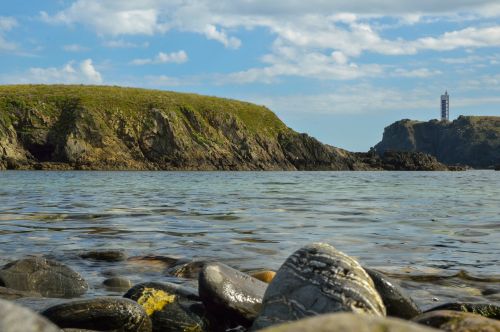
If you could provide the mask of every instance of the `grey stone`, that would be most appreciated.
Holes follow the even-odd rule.
[[[143,308],[135,302],[128,299],[112,297],[102,297],[98,298],[72,301],[60,304],[49,308],[43,311],[42,314],[61,328],[69,328],[86,329],[102,331],[115,330],[123,332],[150,332],[152,328],[150,320]]]
[[[385,316],[386,311],[381,298],[375,289],[373,282],[358,262],[327,244],[315,243],[298,250],[289,257],[280,268],[265,292],[261,311],[252,327],[254,331],[268,326],[326,313],[345,312],[366,313],[379,316]]]
[[[9,263],[0,270],[0,282],[7,287],[18,290],[39,293],[43,296],[48,297],[67,297],[67,298],[80,296],[86,292],[88,287],[87,282],[76,272],[67,266],[61,263],[40,257],[30,257]]]
[[[375,287],[382,299],[387,311],[387,315],[390,316],[406,319],[410,319],[420,314],[421,311],[412,299],[408,296],[404,294],[403,290],[387,277],[381,273],[371,269],[364,268],[374,282]]]
[[[125,291],[129,289],[132,285],[131,281],[129,279],[121,277],[113,277],[107,279],[103,281],[103,285],[105,285],[108,289],[116,291]]]
[[[229,317],[236,322],[240,322],[250,325],[257,316],[261,308],[263,297],[268,285],[261,281],[221,263],[208,263],[201,271],[199,277],[199,292],[202,300],[208,310],[218,316]]]
[[[273,326],[258,331],[267,332],[382,332],[437,332],[438,330],[395,318],[391,318],[379,317],[361,314],[347,313],[336,313],[334,314],[322,315],[296,321]]]
[[[28,309],[4,300],[0,300],[0,332],[60,332],[59,328],[45,318]]]

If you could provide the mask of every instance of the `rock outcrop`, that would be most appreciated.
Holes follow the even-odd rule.
[[[375,146],[375,150],[380,154],[389,151],[398,151],[421,152],[435,156],[439,162],[449,165],[465,165],[477,168],[493,168],[500,163],[500,117],[490,116],[461,116],[452,122],[433,120],[426,122],[413,121],[407,119],[396,122],[385,128],[382,141]]]
[[[290,129],[267,108],[239,101],[189,94],[138,89],[100,86],[25,85],[21,86],[0,86],[0,169],[81,169],[114,170],[128,169],[139,170],[322,170],[423,169],[430,170],[447,168],[431,158],[432,167],[421,167],[421,161],[429,165],[428,157],[417,154],[405,157],[409,164],[400,160],[353,153],[324,144],[305,134],[300,134]]]

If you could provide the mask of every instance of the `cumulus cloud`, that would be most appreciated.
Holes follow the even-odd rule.
[[[22,76],[16,83],[78,83],[97,84],[101,84],[103,80],[101,75],[95,68],[91,59],[86,59],[79,63],[72,61],[67,63],[61,67],[56,67],[40,68],[38,67],[30,68],[27,73]]]
[[[168,53],[160,52],[153,58],[149,58],[135,59],[130,63],[136,65],[156,64],[171,63],[175,63],[180,64],[188,61],[188,55],[184,50],[180,50],[180,51]]]

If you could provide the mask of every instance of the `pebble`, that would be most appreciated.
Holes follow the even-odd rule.
[[[199,290],[200,296],[207,309],[215,315],[228,318],[244,325],[250,325],[257,316],[261,308],[263,298],[268,284],[257,279],[247,274],[241,272],[221,263],[208,263],[202,270],[199,275]]]
[[[275,325],[259,331],[266,332],[382,332],[437,332],[438,330],[395,318],[390,318],[373,316],[361,314],[347,313],[335,313],[298,320],[298,321]]]
[[[270,283],[272,281],[276,274],[276,272],[272,271],[259,271],[261,272],[252,273],[251,276],[257,279],[266,283]]]
[[[387,315],[390,316],[406,319],[410,319],[420,314],[421,311],[412,299],[408,296],[404,294],[403,290],[387,277],[381,273],[371,269],[365,268],[365,270],[372,279],[376,289],[382,299],[387,311]]]
[[[426,312],[412,319],[415,322],[425,325],[437,328],[441,330],[452,332],[500,332],[500,322],[496,320],[488,318],[475,314],[465,312],[446,310],[438,310],[436,311]]]
[[[328,244],[314,243],[298,250],[285,261],[268,287],[264,296],[261,312],[253,324],[252,329],[257,330],[272,325],[300,319],[305,317],[343,311],[359,313],[366,313],[378,316],[385,316],[386,311],[380,296],[376,291],[372,280],[358,262]]]
[[[0,300],[0,332],[60,332],[59,328],[45,318],[26,308],[20,306],[8,301]]]
[[[88,284],[80,275],[64,264],[41,257],[30,257],[9,263],[0,270],[0,283],[9,288],[17,290],[38,293],[46,297],[61,297],[68,298],[80,296],[86,292],[88,288]]]
[[[126,332],[150,332],[152,329],[150,320],[143,308],[135,302],[128,299],[113,297],[102,297],[90,299],[72,301],[53,306],[43,311],[42,315],[46,317],[61,328],[69,328],[86,329],[102,331],[115,330]]]

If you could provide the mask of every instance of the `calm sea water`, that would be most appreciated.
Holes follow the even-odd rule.
[[[114,273],[131,278],[134,282],[152,280],[168,280],[161,267],[122,263],[92,262],[78,258],[78,253],[87,249],[123,249],[131,256],[152,254],[187,258],[220,260],[241,270],[277,269],[288,255],[303,245],[317,241],[327,242],[359,260],[363,264],[391,274],[424,308],[449,301],[500,303],[500,172],[488,171],[446,172],[54,172],[0,171],[0,264],[31,254],[45,254],[65,262],[83,274],[92,286],[89,295],[110,294],[100,285],[107,275]]]

